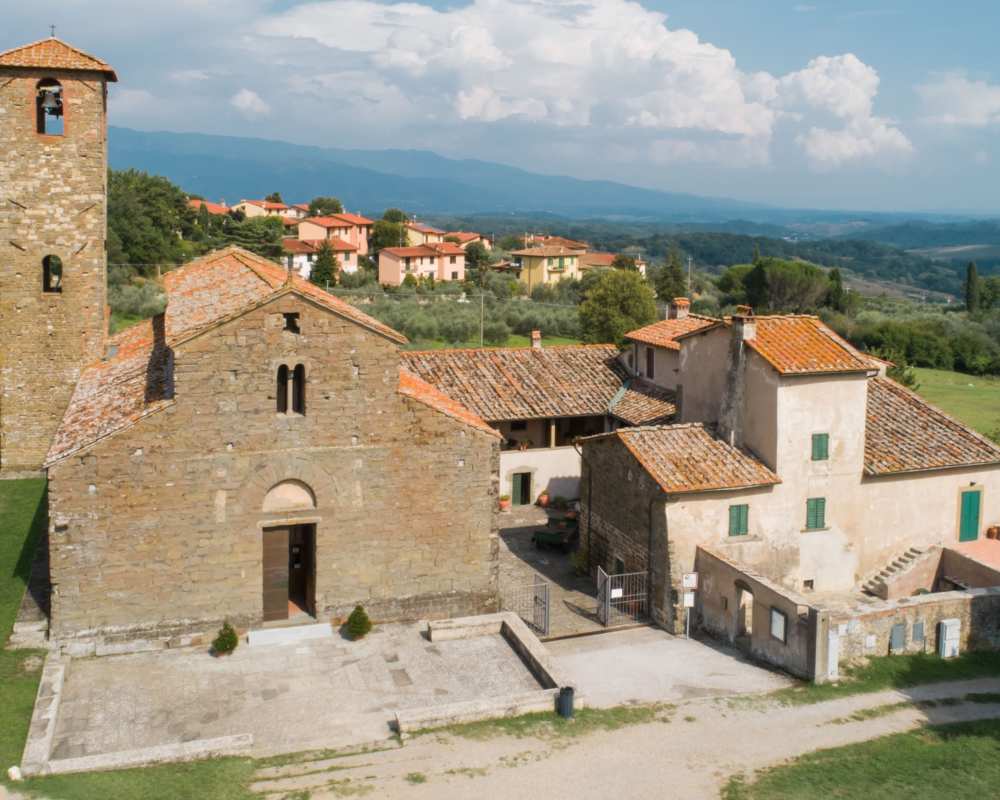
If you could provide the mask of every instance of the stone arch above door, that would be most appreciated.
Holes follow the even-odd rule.
[[[294,479],[290,479],[279,482],[270,488],[264,498],[261,508],[263,512],[268,513],[298,510],[309,510],[317,508],[315,494],[309,485],[302,481]]]
[[[275,511],[305,509],[320,509],[324,503],[324,498],[339,492],[338,481],[322,468],[307,460],[284,454],[277,454],[273,462],[259,469],[249,482],[243,493],[244,508],[252,512],[269,513]],[[272,501],[283,495],[292,495],[294,500],[295,493],[291,486],[296,484],[305,489],[310,497],[311,505],[281,508],[265,509],[265,503],[270,496]],[[271,492],[284,484],[279,496],[271,497]],[[302,501],[302,494],[297,497]]]

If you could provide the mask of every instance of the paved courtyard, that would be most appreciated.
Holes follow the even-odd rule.
[[[388,738],[393,711],[536,690],[539,686],[524,664],[499,635],[432,643],[422,635],[423,625],[382,625],[360,642],[348,642],[339,636],[280,645],[241,646],[230,657],[214,658],[203,651],[184,650],[73,660],[67,672],[51,755],[55,759],[116,752],[185,741],[251,733],[257,755],[323,747],[336,747]]]
[[[532,585],[538,578],[550,584],[550,636],[560,636],[604,630],[596,618],[596,592],[593,582],[589,577],[576,575],[569,555],[553,549],[538,549],[531,543],[534,529],[545,526],[547,518],[544,510],[534,506],[520,506],[501,516],[500,547],[500,592],[502,600],[509,601],[515,588]]]
[[[711,641],[690,640],[674,636],[660,629],[643,627],[578,638],[548,642],[546,646],[561,669],[585,695],[588,703],[595,706],[607,707],[634,702],[675,702],[701,697],[766,692],[790,685],[794,682],[786,675],[763,668],[749,661],[737,650]]]

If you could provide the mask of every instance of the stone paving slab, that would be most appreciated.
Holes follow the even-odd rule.
[[[576,575],[571,563],[570,555],[551,548],[536,549],[531,540],[534,529],[545,526],[547,518],[544,510],[534,506],[522,506],[502,515],[500,535],[500,593],[503,598],[505,590],[532,584],[538,578],[550,584],[550,637],[596,632],[604,629],[596,618],[596,590],[590,577]]]
[[[539,684],[503,638],[498,635],[431,643],[423,634],[424,624],[379,626],[361,642],[350,642],[339,637],[272,646],[240,647],[230,657],[214,658],[201,650],[179,650],[74,660],[66,674],[51,759],[73,758],[239,734],[252,734],[254,755],[377,741],[390,736],[389,724],[397,710],[513,694],[540,689]]]

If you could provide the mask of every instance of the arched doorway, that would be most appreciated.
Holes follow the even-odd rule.
[[[307,484],[297,480],[286,480],[275,485],[266,493],[261,510],[268,514],[281,514],[292,519],[287,522],[264,527],[262,533],[262,569],[263,621],[270,622],[315,615],[316,526],[314,522],[296,524],[294,517],[316,507],[315,494]]]

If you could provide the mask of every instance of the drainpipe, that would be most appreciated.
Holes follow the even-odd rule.
[[[653,582],[652,578],[653,570],[653,562],[654,518],[653,513],[655,505],[659,502],[661,494],[664,498],[664,505],[669,498],[661,487],[657,487],[658,491],[651,497],[648,508],[647,522],[648,526],[647,559],[647,606],[651,620],[653,617]]]

